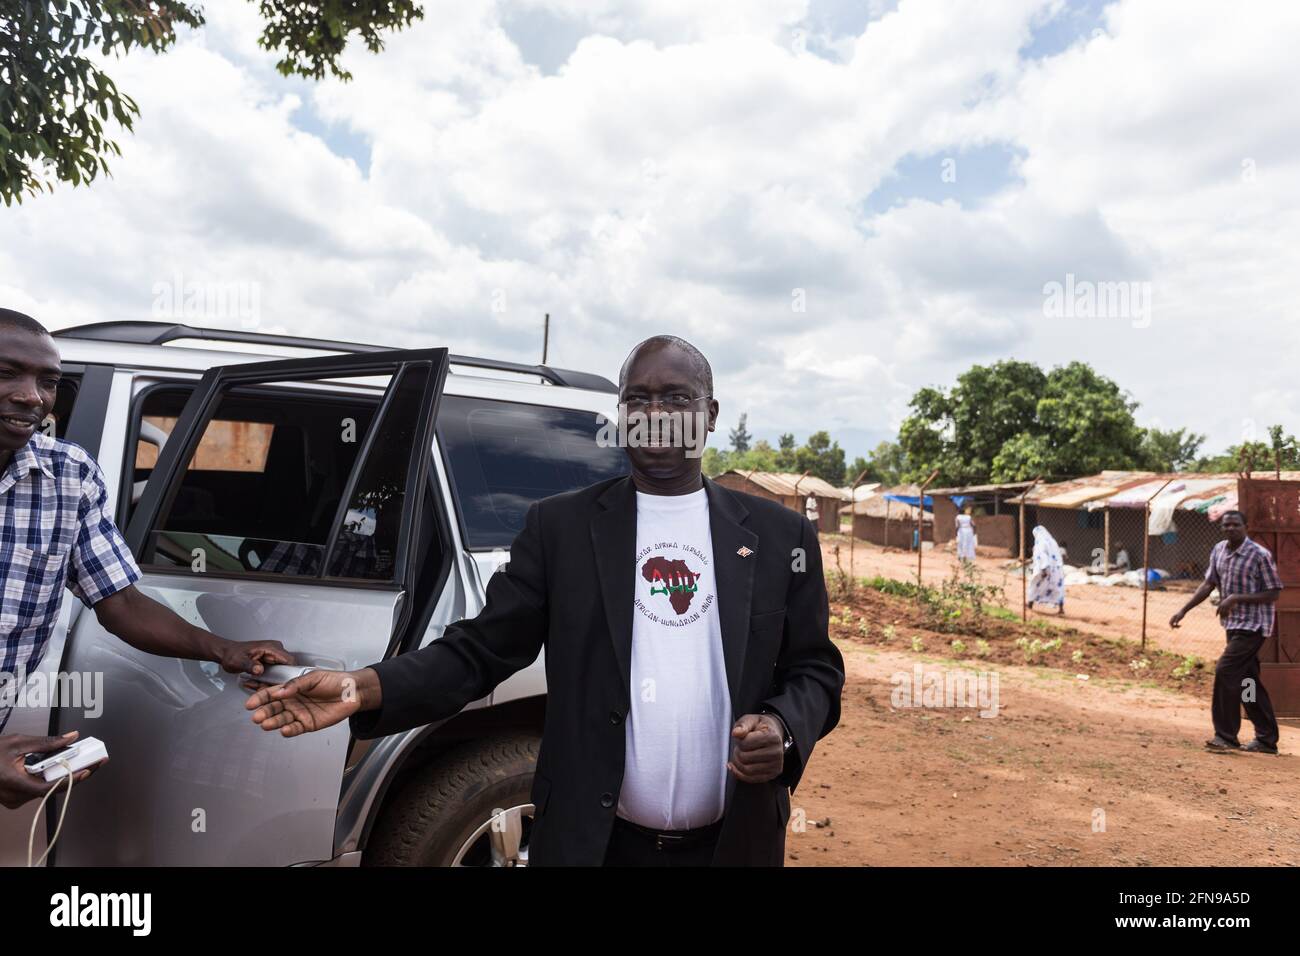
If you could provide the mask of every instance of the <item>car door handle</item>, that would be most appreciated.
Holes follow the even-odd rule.
[[[345,670],[344,663],[339,660],[328,658],[316,658],[306,655],[295,655],[300,662],[292,665],[272,665],[265,668],[262,673],[257,675],[246,673],[241,675],[241,680],[265,684],[281,684],[317,669],[338,670]]]

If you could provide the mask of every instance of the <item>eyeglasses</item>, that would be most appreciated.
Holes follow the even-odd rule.
[[[696,401],[713,398],[708,394],[692,397],[679,393],[674,393],[666,396],[631,396],[622,399],[622,404],[626,406],[629,411],[643,411],[654,405],[658,405],[661,409],[682,410],[688,408]]]

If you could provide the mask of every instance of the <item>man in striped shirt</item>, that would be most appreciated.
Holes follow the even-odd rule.
[[[1245,514],[1236,510],[1224,513],[1220,523],[1226,539],[1213,547],[1205,580],[1184,607],[1171,618],[1170,625],[1176,629],[1186,613],[1206,599],[1217,586],[1221,597],[1217,612],[1227,633],[1227,646],[1216,667],[1211,713],[1216,734],[1205,746],[1214,751],[1242,750],[1255,753],[1278,754],[1279,728],[1269,697],[1260,679],[1259,650],[1273,629],[1274,606],[1282,587],[1271,553],[1246,536]],[[1256,738],[1243,747],[1237,740],[1242,704],[1255,728]]]

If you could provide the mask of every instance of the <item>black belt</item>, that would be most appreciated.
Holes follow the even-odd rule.
[[[615,817],[615,825],[650,840],[654,841],[657,849],[678,849],[696,845],[716,838],[722,827],[722,818],[706,826],[685,830],[662,830],[646,827],[620,817]]]

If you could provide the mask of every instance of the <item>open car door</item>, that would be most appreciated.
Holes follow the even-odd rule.
[[[231,641],[279,640],[300,664],[354,670],[394,653],[414,603],[411,592],[426,541],[422,518],[437,404],[448,369],[446,349],[383,352],[227,366],[208,371],[176,419],[151,423],[172,428],[129,522],[126,537],[144,574],[137,587],[187,620]],[[335,820],[350,737],[347,724],[290,739],[258,729],[244,705],[251,692],[213,663],[156,657],[130,647],[104,631],[93,614],[84,614],[72,631],[63,670],[103,675],[102,714],[94,720],[76,711],[60,711],[57,733],[75,729],[105,741],[111,762],[74,794],[53,858],[55,865],[286,865],[329,860],[333,854]]]

